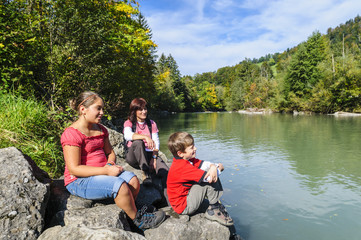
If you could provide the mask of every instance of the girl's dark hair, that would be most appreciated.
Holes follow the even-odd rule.
[[[103,100],[98,94],[91,91],[85,91],[77,96],[77,97],[70,101],[70,107],[74,110],[78,112],[80,114],[79,110],[81,105],[82,105],[87,108],[91,105],[99,98]]]
[[[141,98],[134,98],[130,104],[129,113],[128,119],[133,123],[136,123],[137,119],[136,115],[136,111],[139,110],[145,109],[147,107],[147,103],[145,99]]]

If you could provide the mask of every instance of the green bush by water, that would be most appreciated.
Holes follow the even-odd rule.
[[[0,148],[4,148],[13,146],[19,149],[25,154],[31,157],[40,168],[49,173],[51,177],[58,177],[63,173],[64,165],[63,156],[60,141],[60,137],[63,127],[61,116],[51,112],[45,105],[30,99],[25,99],[9,94],[0,94]]]

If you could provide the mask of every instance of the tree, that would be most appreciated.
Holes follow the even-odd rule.
[[[58,98],[54,100],[64,106],[63,99],[68,99],[84,89],[91,89],[98,92],[105,97],[111,110],[116,112],[128,104],[132,98],[139,96],[148,97],[154,87],[152,79],[153,67],[153,58],[151,51],[155,45],[150,39],[150,34],[141,17],[134,1],[125,2],[91,0],[93,1],[60,0],[55,2],[53,15],[55,19],[52,31],[52,35],[51,76],[53,76],[53,87],[49,92]]]
[[[325,38],[321,36],[320,32],[315,32],[308,38],[307,42],[303,43],[298,46],[297,51],[295,55],[292,59],[290,63],[289,69],[286,76],[285,81],[286,98],[292,95],[293,99],[298,98],[309,98],[312,89],[319,81],[321,77],[321,73],[317,67],[318,64],[323,61],[326,57],[327,42]],[[290,95],[291,91],[293,93]],[[294,107],[298,108],[297,106]]]
[[[161,109],[171,111],[181,111],[190,106],[190,95],[184,81],[182,80],[181,75],[176,62],[174,58],[170,55],[167,57],[162,53],[159,59],[156,64],[157,68],[156,75],[155,75],[157,90],[156,98],[159,101],[157,106]],[[168,102],[163,101],[167,99]]]
[[[68,104],[68,100],[84,90],[95,90],[104,97],[111,112],[116,112],[128,105],[131,99],[137,96],[149,97],[154,89],[153,73],[154,69],[154,50],[156,46],[151,40],[151,32],[144,19],[138,9],[138,3],[133,0],[116,1],[100,0],[81,1],[75,0],[51,0],[47,1],[37,0],[16,0],[12,1],[3,1],[0,10],[0,25],[5,31],[0,32],[1,79],[2,83],[0,90],[7,92],[14,91],[23,95],[33,95],[39,99],[48,101],[53,109],[64,109]]]

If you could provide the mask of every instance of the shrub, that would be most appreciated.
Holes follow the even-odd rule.
[[[54,120],[60,116],[53,113],[51,113],[45,105],[30,99],[24,99],[21,97],[17,97],[11,94],[0,94],[0,148],[15,146],[25,154],[29,155],[41,169],[49,173],[51,177],[57,177],[62,174],[64,167],[63,155],[60,143],[60,137],[63,127],[62,121]]]

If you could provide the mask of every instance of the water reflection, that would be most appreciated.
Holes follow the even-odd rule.
[[[161,148],[170,158],[170,154],[166,149],[166,142],[170,134],[176,131],[187,131],[194,136],[198,150],[197,157],[215,162],[220,161],[224,163],[226,170],[221,178],[226,189],[223,201],[230,207],[238,228],[246,239],[358,239],[361,234],[361,174],[359,170],[361,166],[360,156],[361,152],[361,118],[338,118],[323,115],[305,116],[297,116],[280,114],[266,115],[245,115],[234,113],[187,113],[172,115],[156,119],[160,130]]]

